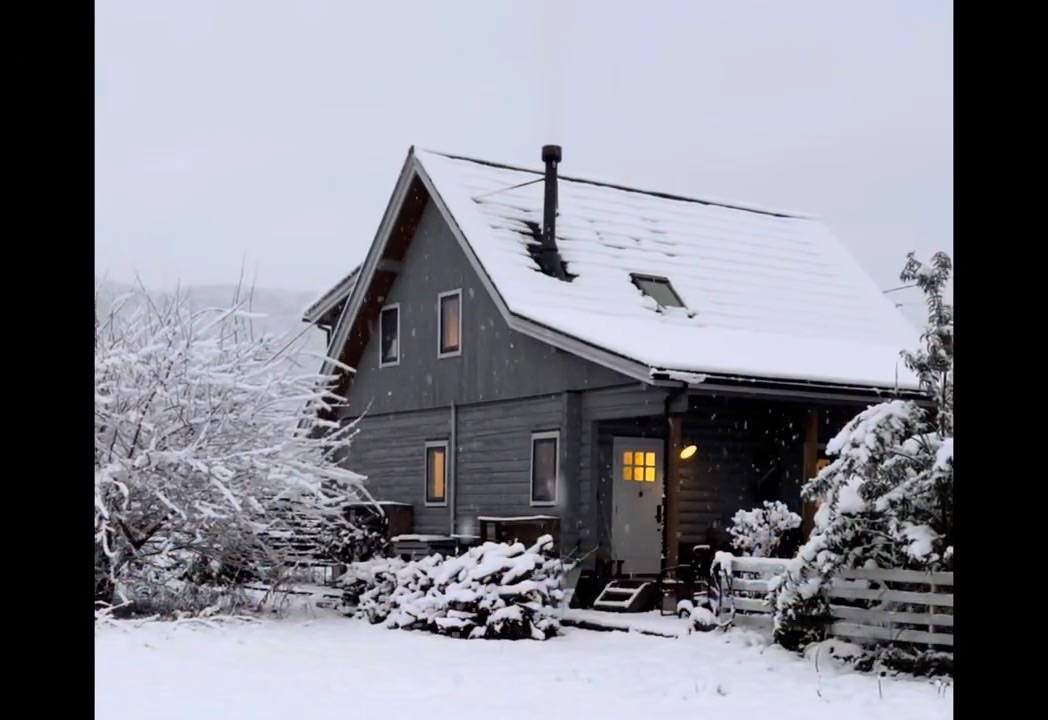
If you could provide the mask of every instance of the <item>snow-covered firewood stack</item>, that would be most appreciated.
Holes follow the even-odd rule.
[[[404,563],[398,560],[379,560],[352,565],[343,580],[348,600],[355,595],[358,599],[355,614],[372,622],[384,622],[387,627],[413,630],[418,629],[455,637],[478,639],[547,639],[559,633],[559,622],[556,610],[563,598],[563,563],[553,553],[553,537],[545,535],[529,548],[521,544],[487,543],[454,557],[432,555],[415,562]]]
[[[346,614],[364,618],[373,623],[381,622],[387,618],[391,610],[390,600],[398,585],[398,574],[409,564],[399,558],[377,557],[372,559],[349,564],[347,571],[337,582],[343,587],[343,606]]]

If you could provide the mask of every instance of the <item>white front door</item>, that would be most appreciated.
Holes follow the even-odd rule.
[[[656,574],[661,570],[662,538],[663,460],[664,442],[658,439],[617,437],[612,440],[614,454],[612,488],[612,547],[615,558],[623,561],[622,571],[629,574]]]

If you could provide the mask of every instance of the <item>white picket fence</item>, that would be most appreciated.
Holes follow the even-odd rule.
[[[951,653],[953,645],[953,573],[886,569],[854,569],[841,572],[831,583],[828,592],[833,620],[829,632],[834,636],[861,644],[882,643],[922,645]],[[718,572],[731,572],[732,597],[719,608],[721,622],[732,619],[735,625],[770,631],[772,627],[772,608],[766,600],[772,581],[786,570],[787,559],[736,557],[718,553]]]

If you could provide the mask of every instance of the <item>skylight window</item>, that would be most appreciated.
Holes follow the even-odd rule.
[[[641,292],[655,301],[660,308],[673,307],[685,308],[683,302],[667,278],[646,275],[632,274],[631,276],[634,284]]]

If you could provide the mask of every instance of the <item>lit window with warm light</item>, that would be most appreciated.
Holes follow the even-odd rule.
[[[426,442],[425,449],[426,466],[425,471],[425,506],[442,506],[446,504],[447,466],[448,443],[444,441]]]
[[[462,309],[462,294],[460,289],[443,293],[438,296],[438,357],[442,358],[458,356],[462,351],[461,341]]]
[[[656,453],[651,451],[624,451],[622,457],[622,479],[627,481],[640,482],[656,482]]]

